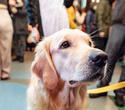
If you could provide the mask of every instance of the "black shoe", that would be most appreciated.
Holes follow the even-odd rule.
[[[15,57],[17,58],[12,59],[12,61],[19,61],[20,60],[20,56]]]
[[[24,62],[24,57],[20,57],[19,62]]]
[[[89,97],[92,98],[96,98],[104,96],[107,96],[107,92],[103,93],[95,94],[89,94]]]
[[[116,99],[115,103],[117,106],[122,107],[124,106],[124,97],[125,96],[116,94],[115,99]]]
[[[8,77],[6,78],[1,78],[1,80],[8,80],[10,78]]]

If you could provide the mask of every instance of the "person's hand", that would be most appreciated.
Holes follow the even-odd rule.
[[[12,6],[11,11],[14,15],[15,14],[18,12],[17,8],[13,7]]]
[[[13,7],[16,3],[16,1],[14,0],[9,0],[9,5],[13,5]]]
[[[105,34],[104,32],[100,32],[99,35],[101,38],[104,38]]]
[[[32,30],[33,36],[36,42],[39,42],[40,36],[39,32],[37,28],[38,27],[33,27]]]

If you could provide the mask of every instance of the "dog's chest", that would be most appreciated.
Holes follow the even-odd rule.
[[[58,96],[54,98],[56,98],[55,105],[56,105],[54,109],[52,110],[83,110],[83,107],[81,107],[82,104],[78,102],[83,102],[80,100],[79,101],[79,96],[75,95],[73,89],[70,89],[66,87],[64,87],[64,90],[58,93],[57,95]],[[76,100],[78,101],[77,103]]]

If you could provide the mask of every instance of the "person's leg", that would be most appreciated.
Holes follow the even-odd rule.
[[[112,75],[116,62],[118,58],[121,53],[121,50],[123,50],[125,39],[125,33],[124,29],[125,31],[125,26],[118,24],[114,25],[113,24],[112,28],[109,38],[108,43],[106,48],[106,52],[108,56],[107,71],[106,77],[101,81],[100,80],[100,85],[98,85],[98,87],[103,86],[107,86],[111,80]]]
[[[107,38],[104,38],[96,37],[92,39],[94,43],[95,48],[96,48],[100,49],[104,51],[106,47],[107,42]]]
[[[13,30],[12,23],[11,19],[7,10],[3,10],[0,12],[2,16],[0,16],[1,25],[0,32],[0,40],[1,38],[0,42],[1,40],[0,45],[0,55],[1,53],[0,57],[1,61],[0,65],[1,69],[1,79],[8,79],[10,75],[11,65],[11,52],[12,38]]]
[[[24,35],[20,35],[20,42],[21,40],[20,49],[20,61],[19,59],[20,62],[24,62],[24,57],[26,46],[26,36]]]
[[[124,32],[125,29],[123,25],[117,24],[112,26],[112,30],[111,30],[108,42],[106,48],[106,52],[108,56],[107,70],[106,74],[107,73],[105,78],[103,80],[99,81],[98,86],[97,84],[98,89],[99,87],[103,87],[109,85],[109,83],[111,80],[112,74],[118,57],[119,57],[119,53],[120,55],[122,48],[123,50],[124,41],[125,37],[124,39],[125,30]],[[105,93],[101,94],[93,95],[89,96],[92,98],[102,96],[107,94]]]
[[[19,61],[20,56],[20,52],[19,41],[19,36],[16,34],[14,34],[13,37],[13,42],[15,50],[16,55],[16,59],[15,57],[12,61]]]
[[[1,51],[0,52],[0,81],[1,79],[2,67],[2,51]],[[0,32],[0,50],[2,49],[2,48],[1,39],[2,41],[1,34],[1,30]]]
[[[125,94],[125,87],[114,91],[115,92],[115,96],[116,102],[115,102],[117,106],[124,106],[124,99],[123,98]],[[121,76],[120,77],[119,82],[121,82],[125,81],[125,61],[124,63],[125,59],[125,54],[124,56],[123,63]]]

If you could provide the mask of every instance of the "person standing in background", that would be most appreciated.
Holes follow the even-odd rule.
[[[65,28],[69,28],[69,22],[67,12],[65,6],[63,4],[63,0],[39,0],[40,7],[40,11],[42,22],[43,30],[44,34],[44,38],[45,37],[49,36],[60,30]]]
[[[75,0],[64,0],[64,4],[66,8],[68,15],[69,22],[70,28],[71,29],[76,29],[77,27],[75,16],[75,10],[73,6],[73,1]]]
[[[99,31],[97,35],[94,36],[92,40],[94,41],[94,43],[95,47],[101,49],[101,50],[105,50],[106,45],[107,43],[109,31],[109,29],[111,21],[111,12],[112,8],[111,10],[112,2],[115,0],[100,0],[100,1],[97,5],[97,7],[94,20],[93,25],[94,25],[96,26],[98,31]]]
[[[90,8],[87,12],[85,23],[86,25],[86,30],[85,28],[86,32],[86,33],[90,34],[91,27],[94,20],[95,12],[97,8],[97,3],[96,2],[92,2],[90,5]]]
[[[28,21],[29,25],[33,26],[32,27],[32,31],[30,32],[34,33],[34,36],[33,36],[36,42],[40,42],[38,41],[44,36],[42,24],[41,17],[40,13],[39,0],[26,0],[26,7],[28,15]]]
[[[117,62],[117,60],[122,53],[123,55],[122,51],[124,50],[125,44],[125,0],[117,0],[113,11],[112,13],[111,26],[112,26],[111,29],[109,36],[109,38],[106,48],[105,52],[106,52],[108,57],[107,66],[107,72],[106,76],[103,80],[99,81],[98,86],[97,84],[98,89],[99,87],[103,87],[109,85],[110,81],[111,81],[112,77],[116,62]],[[125,88],[122,88],[114,91],[115,93],[115,97],[116,101],[115,102],[117,106],[124,106],[124,102]],[[120,77],[119,82],[125,81],[125,55],[124,57],[122,68],[122,73]],[[92,94],[88,95],[92,98],[95,98],[103,96],[107,96],[107,92],[103,93],[97,94]],[[125,54],[125,52],[123,53]]]
[[[0,0],[0,79],[3,80],[9,79],[10,75],[11,65],[11,52],[12,38],[13,32],[12,21],[10,16],[8,12],[8,6],[13,4],[13,1],[11,0],[9,0],[9,3],[8,0]]]
[[[14,17],[13,18],[13,24],[14,30],[13,41],[15,49],[16,54],[16,58],[15,58],[11,61],[15,61],[24,62],[24,55],[26,47],[26,36],[28,33],[28,26],[27,28],[28,24],[27,17],[27,12],[25,8],[25,1],[21,0],[17,0],[17,1],[15,0],[15,5],[11,6],[10,10]],[[16,11],[13,11],[14,10]]]
[[[86,13],[84,12],[82,12],[81,5],[81,0],[74,0],[73,4],[75,9],[75,20],[77,24],[77,29],[82,30],[84,21],[85,21]]]

